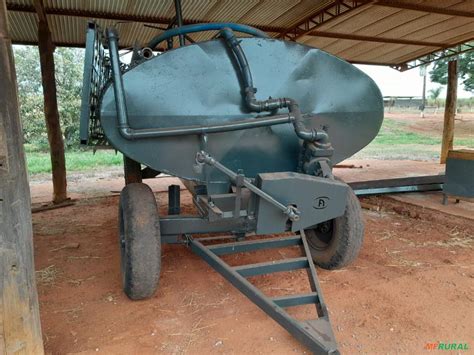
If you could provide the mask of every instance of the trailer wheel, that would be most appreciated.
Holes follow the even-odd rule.
[[[360,204],[357,197],[351,189],[350,189],[344,215],[334,219],[319,224],[314,228],[305,230],[305,232],[314,263],[324,269],[337,269],[346,266],[356,259],[362,245],[364,236],[364,224]]]
[[[157,288],[161,269],[161,243],[157,204],[154,194],[148,185],[141,183],[133,183],[125,186],[120,195],[119,212],[119,239],[121,255],[121,270],[123,290],[130,299],[135,300],[145,299],[153,296]]]

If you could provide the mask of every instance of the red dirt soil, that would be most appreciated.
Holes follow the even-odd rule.
[[[80,199],[74,206],[33,214],[35,256],[45,348],[49,354],[82,353],[134,354],[175,353],[205,354],[210,353],[240,354],[271,353],[281,354],[310,352],[183,245],[164,246],[160,289],[152,299],[133,303],[121,292],[117,230],[118,195]],[[436,342],[463,342],[474,348],[474,272],[473,267],[474,221],[404,204],[387,198],[371,198],[363,201],[373,207],[364,211],[366,226],[365,242],[360,256],[353,265],[338,271],[317,270],[340,349],[343,354],[425,353],[424,344]],[[293,272],[251,279],[266,293],[270,295],[304,291],[307,283],[304,273]],[[228,257],[227,261],[233,264],[291,257],[295,250],[287,248],[262,254],[248,253]],[[161,206],[160,213],[166,214],[167,193],[157,192],[156,196]],[[304,307],[292,314],[308,318],[313,316],[312,310]],[[182,201],[188,211],[192,209],[190,195],[182,190]],[[153,183],[154,192],[166,190],[166,185]]]

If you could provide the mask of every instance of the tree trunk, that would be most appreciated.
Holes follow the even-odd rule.
[[[33,257],[32,231],[30,197],[23,146],[23,135],[20,122],[16,86],[16,79],[11,42],[7,32],[7,21],[5,0],[0,0],[0,76],[1,80],[0,89],[0,354],[43,354],[43,348]]]
[[[57,102],[54,57],[54,46],[52,42],[51,35],[47,22],[40,20],[38,26],[38,42],[40,57],[42,81],[44,100],[44,110],[51,158],[53,187],[53,203],[61,203],[67,199],[67,191],[66,168],[64,149],[64,144],[61,130]]]
[[[447,92],[445,108],[444,121],[442,144],[440,158],[440,163],[445,164],[449,150],[453,149],[454,129],[456,109],[457,97],[457,85],[458,77],[457,60],[453,60],[448,63],[448,75]]]

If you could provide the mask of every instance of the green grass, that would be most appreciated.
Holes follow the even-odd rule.
[[[357,159],[371,158],[382,159],[395,159],[430,160],[439,158],[439,154],[441,146],[441,136],[437,136],[412,132],[406,123],[397,121],[387,118],[385,118],[378,136],[366,147],[353,157]],[[468,138],[461,138],[455,137],[454,146],[462,146],[474,148],[474,139]]]
[[[66,167],[68,172],[77,171],[84,171],[93,170],[105,167],[122,165],[123,160],[121,152],[116,154],[114,150],[101,150],[93,154],[92,151],[72,151],[66,152]],[[30,174],[51,173],[51,167],[50,156],[48,152],[43,152],[33,151],[31,149],[25,148],[27,158],[28,170]]]
[[[396,159],[429,160],[438,159],[441,145],[441,136],[437,136],[412,132],[406,123],[386,118],[378,135],[368,146],[354,156],[354,158],[361,159],[367,158],[386,159]],[[70,172],[95,170],[112,166],[122,166],[122,155],[112,150],[99,150],[94,154],[89,150],[74,150],[66,152],[67,170]],[[28,169],[30,174],[51,173],[51,167],[50,158],[46,147],[26,144],[25,148],[28,164]],[[474,139],[470,138],[459,138],[455,137],[454,145],[474,148]]]

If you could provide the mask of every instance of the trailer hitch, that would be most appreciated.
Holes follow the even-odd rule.
[[[300,219],[300,212],[295,206],[291,205],[286,206],[273,198],[273,197],[263,191],[254,185],[249,179],[244,177],[241,182],[244,187],[248,188],[252,192],[265,200],[270,203],[274,206],[282,211],[291,221],[295,222]],[[196,154],[196,161],[198,169],[204,164],[214,167],[229,177],[234,185],[239,177],[239,175],[226,167],[213,158],[211,155],[204,151],[201,151]]]

